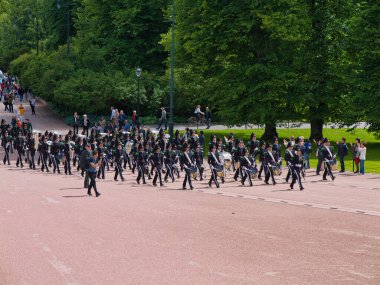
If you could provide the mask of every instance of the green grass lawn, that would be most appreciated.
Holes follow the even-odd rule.
[[[324,129],[323,133],[331,142],[335,147],[335,142],[343,137],[346,137],[349,148],[349,155],[345,158],[346,166],[346,171],[352,171],[352,152],[350,147],[350,143],[353,143],[358,136],[363,141],[367,141],[367,155],[365,165],[366,172],[371,173],[380,173],[380,140],[376,139],[374,135],[363,129],[359,129],[349,132],[345,129]],[[265,131],[263,129],[247,130],[236,130],[228,129],[226,130],[204,130],[206,140],[205,145],[208,146],[210,135],[214,134],[219,137],[228,136],[230,132],[234,133],[235,138],[243,139],[245,143],[247,143],[253,131],[259,139]],[[303,136],[308,139],[311,130],[307,129],[278,129],[280,143],[284,139],[288,140],[292,134],[296,137]],[[316,146],[313,144],[313,152],[310,159],[311,167],[315,168],[317,164],[317,160],[315,154]],[[282,150],[283,155],[285,151],[285,147],[284,146]],[[209,150],[205,148],[205,153]]]

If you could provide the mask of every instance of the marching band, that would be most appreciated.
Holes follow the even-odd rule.
[[[33,171],[38,167],[43,171],[49,172],[49,167],[55,173],[60,174],[62,164],[66,175],[72,175],[72,168],[80,172],[85,179],[84,187],[89,189],[87,194],[91,195],[90,189],[94,189],[98,197],[95,179],[105,179],[106,171],[114,167],[114,181],[126,181],[125,174],[127,167],[132,173],[138,172],[136,182],[145,184],[153,177],[152,185],[160,186],[180,178],[180,172],[183,171],[184,177],[182,189],[194,189],[193,180],[203,180],[206,176],[205,172],[203,148],[200,144],[198,134],[193,130],[187,130],[183,136],[177,131],[173,139],[161,129],[159,131],[134,127],[133,132],[119,131],[100,133],[93,128],[88,136],[71,131],[64,135],[54,132],[41,133],[28,126],[20,130],[13,127],[2,120],[0,128],[1,134],[1,145],[4,151],[3,163],[10,165],[10,154],[14,149],[17,154],[16,166],[22,168],[26,162]],[[256,139],[256,135],[252,133],[249,142],[245,145],[243,140],[235,139],[233,133],[227,138],[222,139],[212,135],[210,140],[207,161],[210,171],[209,188],[214,184],[218,188],[224,183],[228,173],[234,174],[233,179],[243,185],[247,182],[252,187],[254,180],[259,180],[263,177],[266,184],[276,185],[276,178],[282,174],[281,144],[274,137],[274,143],[270,144]],[[285,179],[292,189],[296,183],[303,191],[302,179],[305,175],[305,162],[303,156],[305,149],[303,138],[301,137],[295,140],[285,141],[286,149],[284,157],[288,171]],[[333,170],[336,165],[335,155],[326,137],[318,148],[318,155],[324,169],[323,177],[325,181],[329,175],[334,180]]]

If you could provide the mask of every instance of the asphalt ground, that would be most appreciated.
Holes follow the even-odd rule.
[[[98,181],[98,188],[102,195],[98,198],[88,196],[83,186],[83,178],[75,170],[73,176],[60,175],[16,167],[13,153],[11,166],[0,164],[0,284],[212,284],[380,284],[380,175],[336,174],[336,181],[324,181],[312,171],[308,171],[304,182],[305,191],[290,190],[283,176],[277,177],[278,185],[265,185],[261,180],[254,180],[254,187],[242,186],[228,172],[225,184],[218,188],[208,188],[209,170],[205,181],[194,181],[195,190],[182,190],[182,179],[173,183],[168,183],[163,187],[154,187],[149,179],[147,185],[138,185],[135,180],[136,176],[127,169],[124,173],[126,182],[114,182],[112,170],[106,173],[106,179]],[[34,124],[53,129],[51,125],[45,125],[44,121],[53,121],[46,117],[40,120],[36,117]],[[2,163],[3,153],[1,149],[0,158]]]

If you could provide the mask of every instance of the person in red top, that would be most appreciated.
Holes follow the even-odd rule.
[[[137,119],[137,112],[134,110],[132,114],[132,125],[135,126],[136,126],[138,122]]]

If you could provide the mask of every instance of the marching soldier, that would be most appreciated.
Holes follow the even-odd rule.
[[[24,140],[21,136],[21,132],[19,132],[17,137],[14,142],[14,148],[16,149],[17,153],[17,158],[16,165],[18,168],[20,163],[21,168],[23,168],[23,164],[22,155],[24,144]]]
[[[234,155],[234,159],[237,164],[238,161],[240,165],[240,158],[244,156],[246,151],[246,149],[244,146],[244,142],[240,140],[238,140],[238,147],[239,148],[235,149]],[[242,177],[242,172],[241,167],[237,167],[237,169],[234,176],[234,180],[237,181],[238,176]]]
[[[33,134],[34,133],[30,133],[28,138],[27,143],[30,154],[29,164],[29,168],[35,170],[35,155],[36,151],[35,144],[35,140]]]
[[[8,131],[5,131],[4,133],[4,137],[3,135],[1,145],[4,149],[4,156],[3,163],[6,164],[10,165],[9,154],[11,146],[12,140],[11,142],[11,137],[9,136]]]
[[[208,184],[210,188],[212,185],[212,183],[213,181],[218,189],[220,186],[217,180],[217,173],[219,169],[220,171],[223,167],[220,161],[218,160],[216,152],[216,146],[212,146],[211,152],[209,153],[208,158],[208,162],[210,166],[211,174],[211,176]]]
[[[292,174],[292,181],[290,185],[290,188],[293,189],[293,187],[297,180],[301,191],[304,189],[302,183],[301,178],[301,174],[303,163],[302,152],[300,146],[296,146],[295,148],[295,152],[290,161],[289,164],[291,166]]]
[[[72,175],[71,170],[71,157],[70,155],[72,146],[71,146],[69,141],[69,137],[67,134],[65,137],[64,151],[64,155],[65,159],[64,166],[65,175]]]
[[[259,160],[261,162],[260,169],[258,175],[258,179],[262,180],[261,179],[261,175],[263,170],[264,172],[264,176],[266,176],[265,160],[266,147],[266,143],[263,141],[262,140],[260,149],[258,150]]]
[[[244,156],[240,158],[240,167],[242,168],[242,172],[243,176],[241,181],[242,185],[244,185],[247,178],[248,178],[249,185],[252,187],[253,185],[251,177],[251,171],[252,173],[254,166],[255,168],[255,163],[254,159],[252,155],[250,155],[250,150],[246,150],[245,154]]]
[[[138,149],[138,151],[135,156],[136,162],[136,166],[138,171],[138,175],[136,180],[139,185],[140,183],[140,179],[142,179],[144,185],[145,183],[146,185],[145,176],[145,157],[144,146],[141,144],[139,144]]]
[[[97,191],[96,181],[96,177],[97,167],[99,166],[97,162],[98,160],[98,153],[96,150],[92,153],[93,154],[86,159],[87,161],[88,167],[86,170],[86,175],[88,175],[90,180],[90,182],[88,185],[88,190],[87,194],[90,196],[92,195],[91,193],[92,187],[94,190],[97,198],[98,197],[102,194]]]
[[[327,180],[327,175],[329,175],[334,182],[335,178],[335,177],[332,172],[331,167],[331,160],[335,159],[329,146],[329,140],[326,138],[325,137],[322,141],[322,145],[320,149],[322,158],[324,163],[325,163],[325,167],[323,175],[323,180]]]
[[[186,188],[187,182],[189,185],[191,190],[193,190],[194,189],[192,185],[191,177],[191,173],[195,171],[194,166],[192,162],[189,145],[186,143],[184,144],[183,145],[183,152],[180,158],[180,162],[185,171],[185,177],[183,183],[183,190],[184,190],[188,189]]]
[[[151,157],[152,160],[154,165],[155,173],[153,180],[153,185],[156,186],[157,186],[156,181],[157,183],[157,178],[159,178],[160,186],[163,186],[162,179],[162,174],[161,176],[162,170],[163,160],[163,156],[161,152],[161,149],[159,145],[156,145],[154,148],[154,153]]]
[[[122,164],[123,154],[122,145],[120,144],[118,144],[117,148],[115,151],[114,155],[115,169],[115,173],[114,180],[117,181],[119,180],[117,178],[119,174],[122,182],[123,181],[125,180],[122,173],[123,169],[122,168]]]
[[[272,150],[272,145],[269,145],[265,154],[264,166],[266,169],[265,174],[266,172],[265,179],[265,183],[268,184],[269,184],[269,179],[271,178],[273,185],[276,185],[276,182],[274,178],[273,167],[275,164],[276,166],[276,161],[273,155]]]

